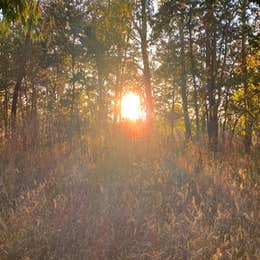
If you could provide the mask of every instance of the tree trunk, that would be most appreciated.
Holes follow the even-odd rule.
[[[71,99],[72,97],[71,104],[71,114],[72,118],[74,117],[75,107],[75,59],[73,53],[71,59],[72,57],[72,95]]]
[[[146,96],[147,116],[148,124],[151,123],[153,115],[153,103],[151,87],[151,74],[149,64],[148,50],[147,31],[147,9],[146,11],[147,4],[147,0],[142,0],[141,3],[141,13],[142,11],[141,20],[141,28],[140,32],[141,44],[141,48],[143,63],[143,71],[144,81]]]
[[[114,125],[118,122],[119,118],[120,110],[120,87],[121,83],[122,73],[121,67],[123,66],[123,58],[122,60],[123,54],[123,50],[119,44],[117,51],[117,56],[118,60],[117,64],[116,75],[115,85],[114,88],[115,98],[114,103],[115,101],[114,108],[114,116],[113,121]]]
[[[226,143],[225,136],[226,126],[228,119],[227,113],[229,100],[228,95],[229,95],[227,90],[226,93],[224,104],[224,119],[222,127],[222,146],[225,147],[225,141]]]
[[[209,105],[208,110],[209,114],[208,123],[208,130],[209,146],[212,151],[217,151],[218,145],[218,108],[215,96],[216,96],[216,23],[213,11],[214,0],[206,1],[207,5],[206,24],[206,54],[207,78],[208,76],[207,83],[208,99]]]
[[[16,83],[14,89],[12,101],[11,116],[11,125],[12,131],[15,131],[16,123],[17,106],[18,100],[19,90],[21,89],[21,85],[24,75],[24,68],[21,67],[17,77]]]
[[[188,109],[187,91],[186,82],[186,77],[185,58],[185,52],[184,33],[184,16],[182,13],[181,16],[179,27],[180,32],[181,50],[180,56],[181,68],[181,72],[180,85],[181,89],[182,103],[184,116],[185,132],[185,136],[186,140],[190,139],[191,137],[191,127],[189,114]]]
[[[4,125],[5,133],[5,137],[8,138],[8,98],[9,100],[8,93],[8,87],[6,83],[4,90],[5,91],[4,94]]]
[[[174,121],[175,105],[175,91],[173,86],[172,95],[172,99],[171,114],[171,137],[173,137]]]
[[[34,82],[33,81],[31,86],[32,88],[31,109],[32,133],[32,144],[33,146],[36,145],[37,141],[38,134],[38,130],[37,113],[37,92],[36,87]]]
[[[250,103],[248,90],[247,73],[246,52],[246,35],[247,31],[246,26],[246,12],[247,0],[243,0],[241,6],[241,12],[242,32],[242,61],[242,80],[244,87],[244,96],[245,118],[245,133],[244,142],[245,150],[246,152],[250,152],[250,150],[252,142],[252,119],[251,119],[249,114],[248,114]]]
[[[97,99],[98,107],[98,115],[97,113],[98,118],[98,122],[102,128],[104,125],[105,116],[104,91],[104,67],[103,69],[104,63],[102,57],[102,56],[99,52],[99,50],[97,50],[96,55],[96,63],[98,78],[98,95]]]
[[[190,13],[189,26],[189,47],[190,51],[189,52],[190,56],[191,70],[193,83],[194,89],[194,108],[195,112],[196,130],[196,136],[198,139],[200,131],[199,122],[199,117],[198,98],[198,92],[197,94],[198,87],[196,81],[196,67],[194,59],[193,50],[193,46],[192,33],[191,24],[192,16]]]
[[[27,51],[26,51],[30,42],[31,25],[31,21],[29,21],[28,29],[24,42],[22,46],[22,50],[20,60],[19,59],[18,72],[17,77],[14,89],[12,101],[11,116],[11,122],[12,132],[14,133],[16,125],[16,122],[17,106],[19,92],[21,88],[22,81],[25,75],[26,55]]]

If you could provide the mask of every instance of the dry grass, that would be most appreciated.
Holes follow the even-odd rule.
[[[192,144],[185,145],[181,142],[163,138],[156,138],[131,140],[123,136],[116,135],[105,138],[85,136],[74,142],[73,147],[64,144],[55,146],[50,149],[39,149],[25,152],[9,150],[2,159],[1,169],[2,187],[1,191],[0,246],[0,259],[6,259],[256,259],[260,259],[259,240],[259,190],[258,169],[253,160],[234,153],[214,155],[209,154],[207,150]]]

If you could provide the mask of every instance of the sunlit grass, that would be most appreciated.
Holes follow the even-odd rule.
[[[171,140],[156,132],[156,138],[144,139],[135,139],[118,133],[113,136],[83,136],[69,148],[68,145],[57,146],[45,153],[32,154],[28,150],[13,169],[20,172],[12,177],[11,164],[5,166],[8,171],[9,185],[19,187],[24,179],[36,181],[31,186],[27,185],[27,190],[20,191],[13,205],[9,204],[4,206],[1,217],[0,259],[152,259],[185,259],[185,257],[197,259],[209,259],[220,254],[224,257],[257,256],[256,232],[257,196],[257,187],[244,175],[240,178],[241,167],[246,169],[247,165],[245,161],[241,165],[241,158],[237,157],[216,160],[202,148],[195,145],[184,146],[180,140]],[[37,179],[34,165],[39,165],[41,178]],[[243,230],[237,237],[237,230]]]

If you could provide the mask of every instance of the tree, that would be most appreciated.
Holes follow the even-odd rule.
[[[242,0],[241,5],[241,18],[242,28],[241,32],[242,36],[241,43],[241,53],[242,79],[244,90],[244,108],[246,112],[245,114],[245,141],[244,139],[246,153],[250,151],[250,149],[252,141],[252,120],[248,112],[250,110],[249,105],[250,107],[250,102],[248,90],[247,61],[246,62],[247,57],[246,50],[247,30],[246,19],[246,14],[247,0]]]
[[[37,21],[37,17],[39,14],[39,0],[35,6],[35,1],[31,1],[27,4],[26,8],[28,8],[29,13],[28,17],[25,12],[25,15],[21,17],[21,22],[20,24],[22,28],[22,32],[23,32],[25,36],[21,38],[21,45],[20,47],[21,51],[18,56],[17,59],[17,73],[12,100],[11,117],[11,122],[13,132],[15,129],[16,118],[17,108],[18,95],[21,87],[22,81],[25,75],[25,69],[27,58],[27,50],[31,43],[31,35],[35,25],[35,21]]]
[[[185,56],[185,50],[184,31],[184,10],[183,3],[181,0],[180,5],[180,17],[179,24],[180,40],[181,48],[180,55],[181,69],[180,82],[182,99],[183,107],[184,118],[185,128],[185,134],[186,140],[190,139],[191,135],[191,131],[190,120],[188,109],[187,90],[186,83],[187,85],[186,76]]]
[[[185,136],[187,140],[191,138],[191,126],[189,113],[188,108],[188,100],[186,62],[187,58],[186,56],[185,23],[187,15],[185,12],[185,5],[183,1],[168,1],[160,7],[159,12],[159,17],[157,27],[154,29],[157,31],[161,29],[165,30],[171,42],[172,41],[179,43],[171,45],[173,46],[172,52],[176,54],[174,59],[177,59],[177,63],[175,63],[176,68],[173,68],[172,73],[177,70],[178,71],[179,85],[181,90],[182,104],[184,118],[185,132]],[[174,49],[177,48],[177,51]]]
[[[152,4],[150,1],[146,0],[135,1],[135,6],[133,16],[133,22],[139,36],[141,48],[141,54],[143,66],[143,80],[145,89],[146,99],[146,110],[147,115],[148,125],[151,125],[151,123],[153,115],[153,100],[152,96],[151,75],[151,71],[149,61],[149,56],[148,47],[149,43],[148,36],[148,22],[149,16],[151,13]]]
[[[0,11],[1,9],[4,17],[5,18],[9,20],[14,20],[18,19],[20,15],[24,12],[27,6],[27,1],[25,0],[0,0]]]

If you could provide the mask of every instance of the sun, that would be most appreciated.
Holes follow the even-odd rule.
[[[143,119],[144,117],[144,112],[141,106],[141,102],[140,97],[138,94],[132,92],[128,92],[122,97],[121,104],[121,117],[128,120],[135,121],[139,119]]]

